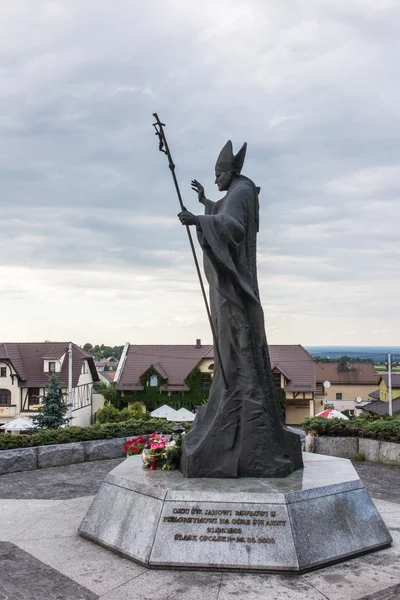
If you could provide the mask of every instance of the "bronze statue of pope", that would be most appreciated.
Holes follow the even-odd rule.
[[[284,477],[295,470],[303,467],[300,438],[285,426],[279,404],[272,374],[266,337],[263,312],[259,294],[256,263],[256,245],[259,216],[258,189],[252,181],[241,174],[246,152],[246,143],[235,156],[229,140],[220,153],[215,167],[216,183],[220,191],[227,192],[223,198],[214,203],[205,197],[203,186],[196,180],[192,180],[192,189],[197,192],[199,201],[204,205],[204,215],[195,215],[185,209],[178,215],[182,225],[195,226],[199,243],[203,251],[205,272],[210,288],[210,308],[217,343],[226,379],[226,387],[217,354],[214,363],[214,375],[207,405],[200,410],[189,433],[183,438],[180,468],[185,477]]]

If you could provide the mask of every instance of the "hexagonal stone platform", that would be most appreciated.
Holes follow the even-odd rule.
[[[268,572],[303,572],[368,552],[389,546],[392,539],[381,517],[349,460],[304,452],[304,468],[283,479],[242,478],[238,479],[185,479],[179,471],[142,470],[140,457],[130,457],[108,474],[78,530],[81,535],[122,554],[149,567],[181,569],[207,569]]]

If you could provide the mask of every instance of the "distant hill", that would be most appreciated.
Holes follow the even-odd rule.
[[[338,360],[342,357],[347,357],[350,362],[357,362],[357,359],[371,361],[376,364],[381,363],[386,363],[388,353],[392,352],[392,363],[400,363],[400,346],[389,346],[385,347],[373,346],[309,346],[305,349],[314,357],[318,357],[327,359]]]

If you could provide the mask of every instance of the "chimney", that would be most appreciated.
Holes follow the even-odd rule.
[[[194,346],[198,349],[201,349],[202,348],[201,339],[196,339],[196,346]]]

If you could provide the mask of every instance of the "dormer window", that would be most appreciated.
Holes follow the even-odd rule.
[[[154,375],[154,374],[150,376],[149,385],[152,387],[157,387],[158,383],[158,379],[156,375]]]
[[[275,387],[280,388],[281,386],[281,373],[277,372],[275,372],[274,371],[273,376]]]
[[[53,373],[52,374],[56,372],[56,365],[55,361],[50,361],[49,363],[48,370],[49,368],[49,373]]]

